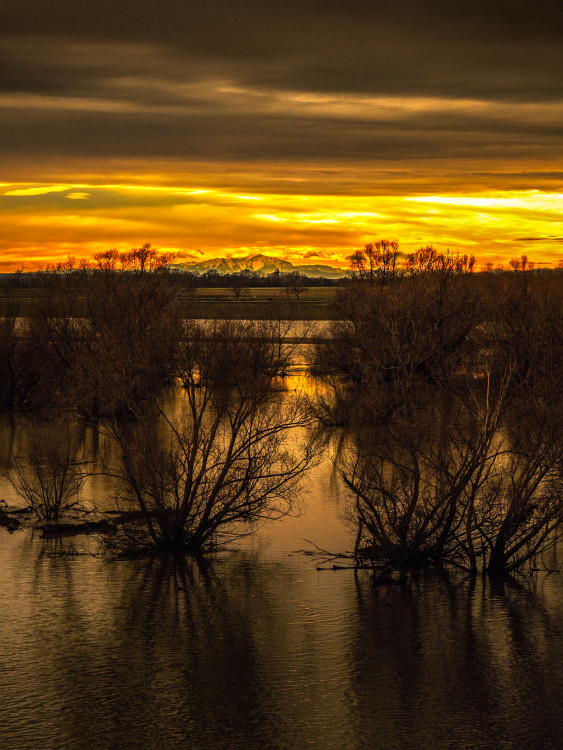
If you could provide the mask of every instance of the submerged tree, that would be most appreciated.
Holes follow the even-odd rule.
[[[561,535],[563,519],[563,485],[561,479],[563,435],[563,288],[559,279],[516,274],[471,276],[472,259],[439,254],[429,245],[407,259],[408,274],[385,289],[359,282],[348,286],[340,300],[344,320],[333,325],[328,343],[317,346],[317,369],[328,384],[320,413],[327,422],[337,422],[348,428],[347,450],[341,453],[341,469],[354,501],[354,514],[358,527],[358,557],[401,567],[446,560],[472,572],[510,573],[550,548]]]
[[[397,568],[410,568],[433,563],[450,563],[475,574],[480,570],[493,574],[505,574],[518,569],[556,544],[563,531],[563,478],[561,474],[563,451],[559,421],[536,404],[529,404],[528,412],[516,406],[511,390],[512,383],[508,377],[494,390],[468,386],[466,399],[455,396],[451,402],[434,403],[416,411],[413,422],[396,414],[382,430],[356,430],[341,458],[341,473],[353,499],[353,516],[357,526],[356,558],[358,562]]]
[[[468,401],[444,398],[417,410],[411,419],[396,413],[383,428],[357,428],[349,434],[347,444],[340,457],[340,472],[353,498],[352,516],[357,525],[356,556],[358,562],[371,561],[375,564],[397,568],[413,568],[448,559],[456,563],[465,556],[459,552],[459,540],[465,538],[468,507],[481,485],[490,455],[495,451],[494,442],[499,421],[502,398],[484,410],[475,409],[471,393]]]
[[[98,273],[91,281],[88,302],[88,337],[75,360],[68,396],[69,404],[89,418],[110,417],[143,412],[165,385],[170,384],[174,378],[176,364],[175,360],[177,343],[182,334],[182,327],[176,304],[178,290],[167,274],[140,272],[136,273]]]
[[[80,504],[80,491],[88,475],[85,464],[81,457],[78,439],[69,428],[50,424],[43,426],[35,431],[28,451],[16,457],[12,470],[7,476],[14,489],[38,519],[49,521],[58,521],[63,512],[78,508]]]
[[[119,500],[122,509],[138,511],[135,523],[128,523],[128,514],[123,513],[123,526],[127,548],[197,552],[245,532],[250,524],[266,519],[279,517],[291,511],[296,487],[304,472],[315,461],[316,451],[307,434],[312,422],[303,400],[298,395],[282,396],[275,380],[285,363],[284,352],[274,326],[225,322],[210,328],[195,324],[189,324],[185,343],[180,354],[182,381],[185,395],[180,416],[173,418],[158,409],[150,419],[116,428],[113,433],[120,450],[120,461],[113,471],[120,481]]]
[[[326,405],[325,414],[337,421],[356,421],[371,422],[397,409],[407,411],[421,398],[426,399],[427,386],[434,387],[451,381],[457,374],[471,344],[470,336],[476,323],[475,303],[466,278],[448,274],[423,275],[401,279],[386,289],[357,284],[346,289],[339,302],[343,319],[330,325],[329,339],[316,347],[316,368],[323,377],[329,377],[334,389],[334,402]]]
[[[483,486],[474,506],[473,532],[476,540],[476,547],[483,550],[484,564],[486,571],[493,574],[504,574],[520,568],[527,562],[544,553],[556,544],[563,534],[563,480],[554,460],[555,446],[543,446],[538,454],[510,452],[504,465],[499,462],[489,474],[488,480]]]

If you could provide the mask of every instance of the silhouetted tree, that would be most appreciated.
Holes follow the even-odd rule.
[[[82,347],[74,365],[72,384],[69,394],[71,404],[87,417],[98,417],[140,413],[175,376],[177,343],[182,337],[182,326],[176,303],[178,289],[168,275],[143,272],[138,274],[102,274],[92,279],[88,299],[88,313],[87,323],[89,334],[87,345]]]
[[[381,286],[385,286],[389,281],[395,278],[399,256],[399,245],[397,241],[381,240],[374,243],[366,244],[362,250],[358,250],[351,256],[350,263],[352,277],[357,280],[364,281],[373,286],[378,282]]]
[[[284,361],[276,331],[269,326],[227,322],[210,328],[192,323],[188,327],[185,343],[180,354],[180,374],[185,392],[185,409],[181,416],[175,419],[158,410],[148,419],[135,424],[115,425],[112,437],[119,443],[121,460],[113,472],[120,482],[119,500],[122,508],[139,510],[141,523],[129,524],[125,514],[123,525],[127,548],[197,552],[221,541],[247,532],[249,525],[260,520],[278,517],[290,512],[298,481],[315,459],[316,451],[307,439],[295,440],[291,434],[297,429],[305,430],[311,426],[311,418],[303,400],[297,396],[283,400],[275,385]]]
[[[345,413],[347,420],[358,418],[369,420],[398,408],[408,409],[419,396],[426,398],[421,387],[452,381],[459,369],[471,344],[470,336],[476,324],[476,307],[471,288],[461,276],[425,274],[402,279],[386,289],[369,285],[352,285],[344,290],[340,298],[341,315],[346,320],[333,323],[329,330],[330,338],[316,347],[316,366],[319,373],[330,378],[334,391],[334,404],[339,414],[330,415],[339,422]]]
[[[292,293],[298,301],[302,295],[306,290],[306,277],[298,272],[293,272],[286,275],[286,291],[289,297]]]
[[[318,346],[319,369],[332,388],[332,398],[325,398],[325,414],[351,427],[346,450],[341,455],[343,476],[355,500],[359,556],[397,566],[443,560],[474,572],[505,573],[516,570],[551,547],[561,536],[563,517],[563,486],[560,478],[563,449],[563,303],[561,281],[554,275],[542,279],[533,275],[525,285],[515,274],[474,277],[457,274],[454,266],[438,267],[398,281],[386,291],[359,284],[347,289],[342,301],[348,320],[334,325],[328,346]]]
[[[414,411],[409,419],[396,413],[386,424],[384,430],[372,426],[352,430],[340,455],[339,464],[342,476],[354,499],[352,515],[357,526],[356,559],[361,563],[369,560],[375,564],[392,568],[412,568],[447,561],[475,570],[475,561],[472,549],[473,528],[467,526],[468,518],[472,519],[471,510],[496,449],[494,443],[498,428],[504,393],[494,402],[490,393],[484,408],[476,408],[476,394],[469,385],[469,399],[437,399]]]
[[[175,259],[175,254],[170,252],[165,252],[159,251],[149,243],[146,243],[140,247],[119,254],[119,262],[124,270],[131,270],[140,273],[148,273],[157,271],[164,268]]]
[[[17,493],[38,519],[49,521],[57,521],[64,512],[78,507],[80,501],[79,492],[87,476],[85,464],[80,455],[79,443],[69,428],[54,424],[47,424],[35,429],[29,450],[14,459],[13,468],[7,475],[8,479]]]
[[[238,300],[242,295],[246,294],[250,285],[253,275],[251,271],[246,270],[239,273],[231,274],[229,278],[229,284],[232,289],[235,296]]]
[[[100,271],[107,272],[113,272],[117,270],[120,259],[120,252],[115,248],[94,254],[94,260],[96,264],[96,268]]]
[[[519,259],[510,259],[509,264],[510,268],[515,271],[520,271],[522,272],[534,270],[535,264],[530,261],[526,255],[522,255]]]

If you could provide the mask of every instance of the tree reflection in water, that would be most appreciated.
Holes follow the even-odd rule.
[[[342,749],[370,748],[505,747],[550,748],[562,727],[559,705],[562,591],[559,577],[540,574],[536,589],[427,573],[407,575],[396,585],[371,587],[368,578],[349,571],[318,574],[310,557],[269,558],[246,551],[226,552],[208,562],[169,556],[109,563],[101,558],[81,555],[89,541],[41,541],[24,532],[11,535],[0,529],[0,594],[4,606],[0,627],[4,668],[0,673],[2,740],[14,750],[36,746],[38,736],[45,750],[69,748],[292,748],[309,744]]]
[[[378,737],[378,747],[387,748],[556,748],[563,729],[561,709],[561,670],[556,655],[561,649],[561,617],[549,609],[542,597],[511,579],[453,578],[426,571],[404,575],[400,584],[374,587],[358,585],[357,633],[351,647],[350,662],[355,665],[353,710],[356,716],[352,722],[362,730],[358,746],[367,747],[370,738]]]

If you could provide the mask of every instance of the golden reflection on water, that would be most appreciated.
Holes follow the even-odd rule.
[[[270,522],[249,530],[255,532],[241,541],[240,545],[247,549],[261,550],[262,555],[273,556],[292,553],[296,550],[314,549],[312,542],[325,549],[340,551],[349,550],[353,544],[353,532],[343,521],[346,503],[346,492],[331,459],[330,442],[325,449],[325,454],[320,464],[309,471],[302,484],[291,516],[280,522]],[[79,435],[79,443],[85,459],[89,461],[93,474],[87,480],[81,492],[82,502],[86,508],[103,512],[115,509],[115,482],[101,472],[102,464],[111,461],[116,449],[111,439],[106,435],[103,427],[87,426],[76,421],[74,427]],[[0,419],[0,471],[8,471],[16,455],[25,453],[38,420],[18,414],[9,418],[4,414]],[[315,395],[322,386],[308,372],[299,370],[279,379],[279,388],[284,398]],[[187,405],[181,389],[170,389],[165,400],[166,413],[173,419],[181,418]],[[22,503],[5,477],[0,476],[0,497],[11,506],[18,506]],[[288,439],[295,442],[305,441],[309,436],[305,431],[296,430]]]
[[[557,733],[563,729],[559,694],[562,597],[561,581],[550,593],[539,586],[423,574],[373,589],[365,577],[355,578],[352,571],[317,572],[314,559],[301,555],[265,557],[253,550],[224,553],[209,561],[183,560],[170,557],[110,563],[98,557],[67,555],[88,549],[89,540],[39,541],[29,531],[10,535],[0,529],[0,596],[4,605],[0,626],[4,669],[0,671],[2,736],[9,749],[80,747],[99,748],[295,748],[309,745],[356,750],[362,748],[556,748]]]
[[[528,579],[495,581],[484,578],[467,579],[455,573],[406,575],[392,584],[372,587],[367,575],[349,570],[319,571],[315,546],[342,553],[353,544],[353,531],[343,522],[348,498],[332,462],[330,441],[323,461],[310,471],[299,497],[300,514],[265,525],[237,544],[205,561],[167,557],[109,562],[97,554],[97,540],[89,536],[43,541],[33,529],[11,534],[0,528],[0,640],[2,644],[0,724],[3,744],[11,750],[78,748],[163,748],[279,750],[310,745],[337,750],[471,748],[555,748],[563,730],[560,693],[563,598],[561,575],[538,573]],[[4,418],[0,435],[0,467],[7,468],[13,456],[26,447],[34,420]],[[109,448],[102,431],[79,428],[84,451],[96,464]],[[98,508],[111,507],[111,481],[93,476],[85,491],[86,499]],[[318,385],[308,374],[298,371],[280,382],[287,395],[313,392]],[[176,392],[167,401],[170,413],[181,414],[183,400]],[[546,566],[557,568],[557,550],[550,551]],[[0,496],[7,497],[5,480],[0,480]]]

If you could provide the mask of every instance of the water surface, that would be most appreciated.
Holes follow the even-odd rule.
[[[0,747],[4,750],[69,750],[122,748],[210,750],[320,748],[348,749],[461,748],[557,748],[563,735],[563,587],[560,574],[537,573],[531,578],[503,582],[427,573],[373,588],[368,577],[350,570],[326,571],[311,542],[327,550],[345,551],[353,545],[353,530],[345,523],[346,494],[328,456],[311,473],[298,498],[302,514],[273,523],[208,561],[168,559],[109,561],[97,555],[97,540],[87,537],[44,540],[32,529],[11,534],[0,528]],[[3,423],[0,460],[5,467],[28,438],[33,422]],[[98,506],[110,502],[111,486],[99,477],[88,485],[89,500]],[[85,430],[84,441],[94,456],[100,448],[99,436]],[[8,486],[2,481],[0,496],[10,499]],[[548,566],[558,564],[554,552]]]

